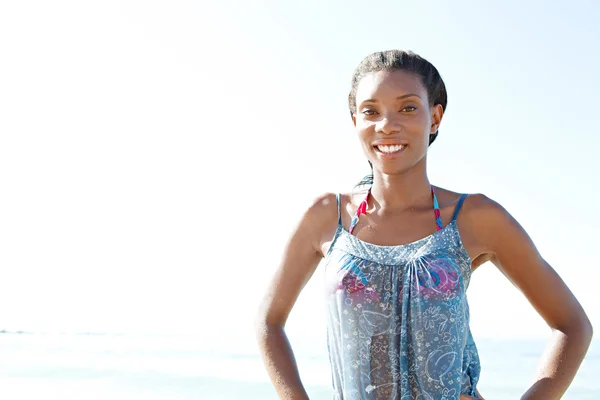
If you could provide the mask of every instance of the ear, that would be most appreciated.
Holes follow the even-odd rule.
[[[351,113],[351,117],[353,122],[354,127],[356,127],[356,115],[355,113]]]
[[[431,117],[432,123],[430,129],[430,134],[435,134],[438,130],[442,120],[444,111],[443,110],[442,106],[439,104],[437,104],[432,107],[431,112]]]

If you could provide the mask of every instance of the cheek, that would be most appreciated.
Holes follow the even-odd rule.
[[[426,115],[421,118],[418,121],[420,129],[425,137],[429,137],[431,128],[432,121],[430,117],[431,116]]]
[[[374,123],[364,122],[360,122],[356,124],[355,130],[360,140],[363,141],[372,140],[375,130],[375,125]]]

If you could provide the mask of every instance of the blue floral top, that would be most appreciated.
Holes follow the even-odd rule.
[[[384,246],[367,243],[350,234],[341,224],[340,199],[338,194],[338,227],[325,261],[328,330],[327,337],[334,395],[334,399],[345,400],[443,400],[458,399],[461,393],[477,398],[476,387],[480,372],[478,353],[469,328],[469,309],[466,294],[471,272],[471,261],[461,241],[456,222],[456,218],[466,195],[461,197],[450,223],[429,236],[406,245]]]

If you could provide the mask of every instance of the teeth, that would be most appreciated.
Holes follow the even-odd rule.
[[[398,151],[404,148],[406,146],[402,145],[380,145],[376,146],[378,149],[378,150],[384,153],[393,153]]]

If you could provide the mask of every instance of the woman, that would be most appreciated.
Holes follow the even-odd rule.
[[[259,343],[268,372],[281,399],[307,399],[284,328],[286,320],[300,292],[324,256],[328,314],[328,345],[335,399],[482,399],[477,387],[480,371],[477,349],[469,328],[469,311],[465,293],[473,270],[490,260],[519,288],[551,328],[553,335],[536,381],[521,398],[526,399],[559,399],[570,384],[586,352],[592,337],[592,327],[579,303],[561,279],[540,255],[526,233],[512,216],[497,203],[481,194],[462,195],[430,184],[426,169],[427,150],[437,136],[447,102],[445,86],[436,68],[423,58],[411,52],[394,50],[375,53],[365,58],[354,72],[349,100],[351,116],[364,152],[372,167],[372,175],[359,183],[368,187],[365,194],[323,194],[309,207],[290,238],[281,263],[265,297],[257,323]]]

